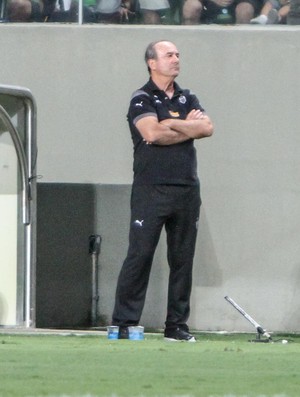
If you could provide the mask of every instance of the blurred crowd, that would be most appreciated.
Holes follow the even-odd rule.
[[[84,23],[142,24],[194,25],[201,24],[285,24],[290,8],[290,0],[82,0],[83,7],[82,18]],[[79,0],[1,0],[2,22],[78,22]]]

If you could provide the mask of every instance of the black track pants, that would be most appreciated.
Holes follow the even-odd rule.
[[[201,201],[200,196],[199,186],[147,185],[138,185],[132,187],[131,206],[131,221],[129,239],[129,246],[127,256],[123,264],[118,280],[115,304],[112,320],[113,324],[122,326],[138,324],[142,314],[153,258],[163,226],[165,226],[167,237],[167,253],[170,270],[168,292],[168,303],[166,323],[167,328],[185,324],[189,316],[190,308],[190,297],[192,282],[192,271]]]

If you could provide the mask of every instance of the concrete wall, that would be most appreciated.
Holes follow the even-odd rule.
[[[223,299],[228,294],[258,321],[270,330],[300,330],[299,299],[300,265],[300,199],[299,175],[300,163],[300,84],[298,69],[300,58],[300,28],[293,26],[282,27],[228,26],[167,27],[119,26],[0,25],[1,60],[0,81],[4,84],[15,84],[30,88],[38,104],[38,173],[42,176],[40,190],[61,184],[66,192],[66,198],[72,206],[74,184],[95,186],[95,191],[90,193],[95,199],[93,233],[102,234],[100,263],[100,311],[103,319],[110,319],[117,276],[126,252],[128,227],[130,186],[132,178],[132,147],[125,117],[131,92],[148,78],[143,59],[144,49],[150,41],[163,38],[175,41],[181,53],[182,69],[178,82],[196,92],[215,124],[214,137],[196,143],[202,187],[203,204],[195,265],[190,327],[204,330],[253,330],[252,326]],[[167,268],[164,234],[156,254],[142,323],[147,326],[163,327],[165,313]],[[70,301],[63,299],[46,304],[47,310],[61,311],[64,315],[49,325],[58,326],[81,324],[67,315]],[[74,279],[66,277],[60,287],[72,292],[73,300],[87,299],[78,285],[78,295],[71,287],[79,281],[70,263],[65,264]],[[38,197],[38,223],[48,218],[45,194]],[[38,246],[38,267],[47,271],[47,253],[41,242]],[[81,243],[73,248],[80,256],[90,232],[87,226]],[[65,230],[65,225],[52,223],[52,230]],[[86,318],[88,307],[84,304],[79,318]],[[79,211],[78,222],[85,224],[84,211]],[[54,266],[64,265],[57,252]],[[51,280],[51,266],[48,275]]]

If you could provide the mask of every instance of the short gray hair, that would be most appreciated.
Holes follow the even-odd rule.
[[[150,74],[151,70],[148,65],[148,60],[152,59],[156,59],[157,57],[157,53],[155,48],[156,44],[163,42],[171,42],[168,40],[156,40],[158,41],[154,41],[149,44],[146,49],[144,58],[147,65],[148,72],[149,72]]]

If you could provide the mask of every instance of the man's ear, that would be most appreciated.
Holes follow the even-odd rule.
[[[155,70],[155,59],[149,59],[148,62],[148,66],[151,70]]]

